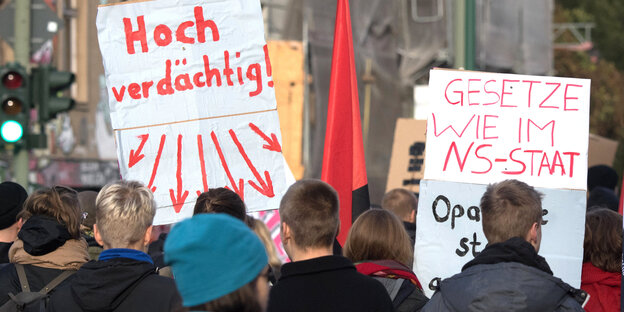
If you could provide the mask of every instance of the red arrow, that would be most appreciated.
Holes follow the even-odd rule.
[[[274,193],[271,179],[268,171],[264,171],[266,182],[266,184],[247,155],[245,151],[233,130],[230,129],[229,132],[241,155],[244,159],[251,171],[258,181],[260,185],[260,188],[254,181],[248,180],[249,184],[262,194],[268,197],[275,197]]]
[[[204,192],[208,191],[208,187],[207,180],[205,165],[204,154],[203,146],[202,135],[197,135],[197,141],[198,145],[199,157],[201,169],[203,186]],[[201,193],[198,189],[197,193],[198,197]]]
[[[232,176],[228,166],[226,162],[221,148],[217,138],[213,130],[211,133],[211,137],[214,143],[220,158],[223,167],[234,190],[234,192],[238,194],[240,198],[244,201],[244,180],[239,178],[239,184],[237,189],[236,184]],[[226,188],[230,188],[226,186]]]
[[[152,172],[149,183],[147,187],[153,192],[155,192],[156,188],[153,184],[157,171],[159,164],[160,158],[162,154],[163,149],[166,137],[164,133],[161,137],[161,138],[157,155],[154,164]]]
[[[176,213],[179,213],[189,193],[187,190],[182,193],[182,175],[181,171],[182,159],[182,135],[178,135],[178,141],[177,164],[177,169],[176,173],[177,185],[177,194],[174,194],[174,190],[170,188],[170,197],[172,201],[173,206]]]
[[[129,157],[128,166],[130,168],[132,167],[141,160],[146,156],[140,152],[142,151],[142,150],[149,136],[149,134],[144,134],[137,137],[141,139],[141,142],[139,146],[136,151],[131,149]]]
[[[263,145],[263,148],[271,151],[282,152],[282,150],[277,138],[275,134],[271,132],[271,139],[254,124],[253,123],[249,123],[250,128],[265,140],[268,144]]]

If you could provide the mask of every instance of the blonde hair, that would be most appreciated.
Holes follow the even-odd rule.
[[[275,270],[276,268],[278,269],[281,267],[282,263],[278,256],[276,247],[271,238],[270,232],[268,228],[265,223],[260,220],[254,218],[250,216],[246,216],[251,226],[251,228],[256,234],[260,239],[265,247],[268,258],[269,265]]]
[[[392,212],[396,215],[403,220],[405,220],[409,218],[412,211],[417,211],[418,200],[414,194],[414,193],[404,189],[397,188],[392,190],[391,190],[385,194],[382,200],[382,208],[388,210]]]
[[[42,215],[56,219],[61,224],[65,226],[73,239],[80,239],[80,234],[81,212],[76,191],[70,188],[62,186],[55,186],[53,187],[40,189],[36,191],[27,198],[23,206],[23,210],[17,215],[17,219],[21,218],[25,221],[33,216]]]
[[[413,263],[413,248],[409,237],[398,217],[391,212],[381,209],[373,209],[367,211],[358,217],[350,229],[343,251],[344,256],[354,262],[381,260],[393,260],[411,268]]]
[[[107,185],[100,191],[96,199],[96,224],[99,232],[105,245],[110,248],[125,248],[134,245],[142,240],[148,227],[151,226],[155,215],[155,203],[151,191],[139,182],[133,181],[119,181]]]

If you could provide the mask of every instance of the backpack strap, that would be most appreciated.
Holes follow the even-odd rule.
[[[48,293],[66,279],[77,271],[65,270],[41,289],[39,293],[44,295]]]
[[[15,264],[15,266],[19,280],[22,289],[20,290],[23,292],[30,292],[30,289],[26,275],[24,267],[22,264]]]

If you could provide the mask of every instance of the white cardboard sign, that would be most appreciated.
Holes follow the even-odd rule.
[[[290,174],[281,153],[281,138],[268,51],[264,38],[264,28],[259,0],[157,0],[100,6],[97,18],[98,37],[105,70],[112,124],[114,129],[122,179],[141,181],[153,191],[158,207],[154,224],[173,223],[191,215],[196,196],[209,188],[225,186],[237,192],[245,201],[249,211],[275,209],[289,184],[286,177]]]
[[[473,184],[424,180],[421,183],[417,221],[417,227],[414,264],[414,271],[422,284],[426,295],[431,298],[438,281],[460,272],[463,266],[485,248],[487,241],[482,230],[479,201],[487,186],[482,184]],[[542,238],[539,254],[545,257],[555,275],[574,287],[580,287],[581,269],[582,264],[585,214],[585,192],[578,190],[568,190],[537,188],[544,195],[542,206],[546,224],[542,225]]]
[[[424,179],[486,184],[507,179],[518,179],[536,187],[564,188],[585,190],[589,126],[589,106],[590,80],[582,79],[505,74],[451,70],[431,70],[429,83],[432,105],[427,128],[427,162]]]

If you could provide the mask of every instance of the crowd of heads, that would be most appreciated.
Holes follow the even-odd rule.
[[[184,306],[179,310],[232,311],[265,311],[268,305],[269,283],[278,283],[282,265],[271,233],[263,222],[248,215],[245,203],[236,193],[226,188],[214,188],[200,194],[195,203],[192,217],[175,225],[164,241],[164,262],[172,272]],[[91,237],[103,249],[130,249],[146,251],[149,243],[153,241],[152,226],[156,212],[156,204],[151,190],[136,181],[121,181],[106,185],[99,192],[87,191],[79,193],[68,187],[59,186],[40,188],[28,196],[23,187],[11,182],[0,183],[0,241],[11,242],[16,239],[23,241],[23,249],[35,256],[42,256],[59,248],[67,241]],[[291,185],[283,196],[279,206],[281,242],[291,261],[295,262],[331,254],[340,226],[338,193],[328,184],[316,179],[303,179]],[[417,194],[404,189],[390,190],[382,199],[382,209],[370,209],[359,216],[351,226],[341,254],[355,264],[373,261],[394,261],[413,276],[414,240],[409,234],[409,225],[415,227],[418,208]],[[526,183],[515,180],[505,180],[488,186],[480,201],[482,228],[489,245],[505,242],[518,237],[531,244],[538,253],[542,237],[542,194]],[[622,265],[622,216],[612,210],[611,203],[601,203],[599,197],[592,204],[586,216],[583,261],[607,272],[620,272]],[[613,191],[617,182],[610,170],[600,167],[591,170],[588,179],[589,192],[606,189]],[[41,234],[40,225],[49,222],[59,238],[33,247],[30,237]]]

